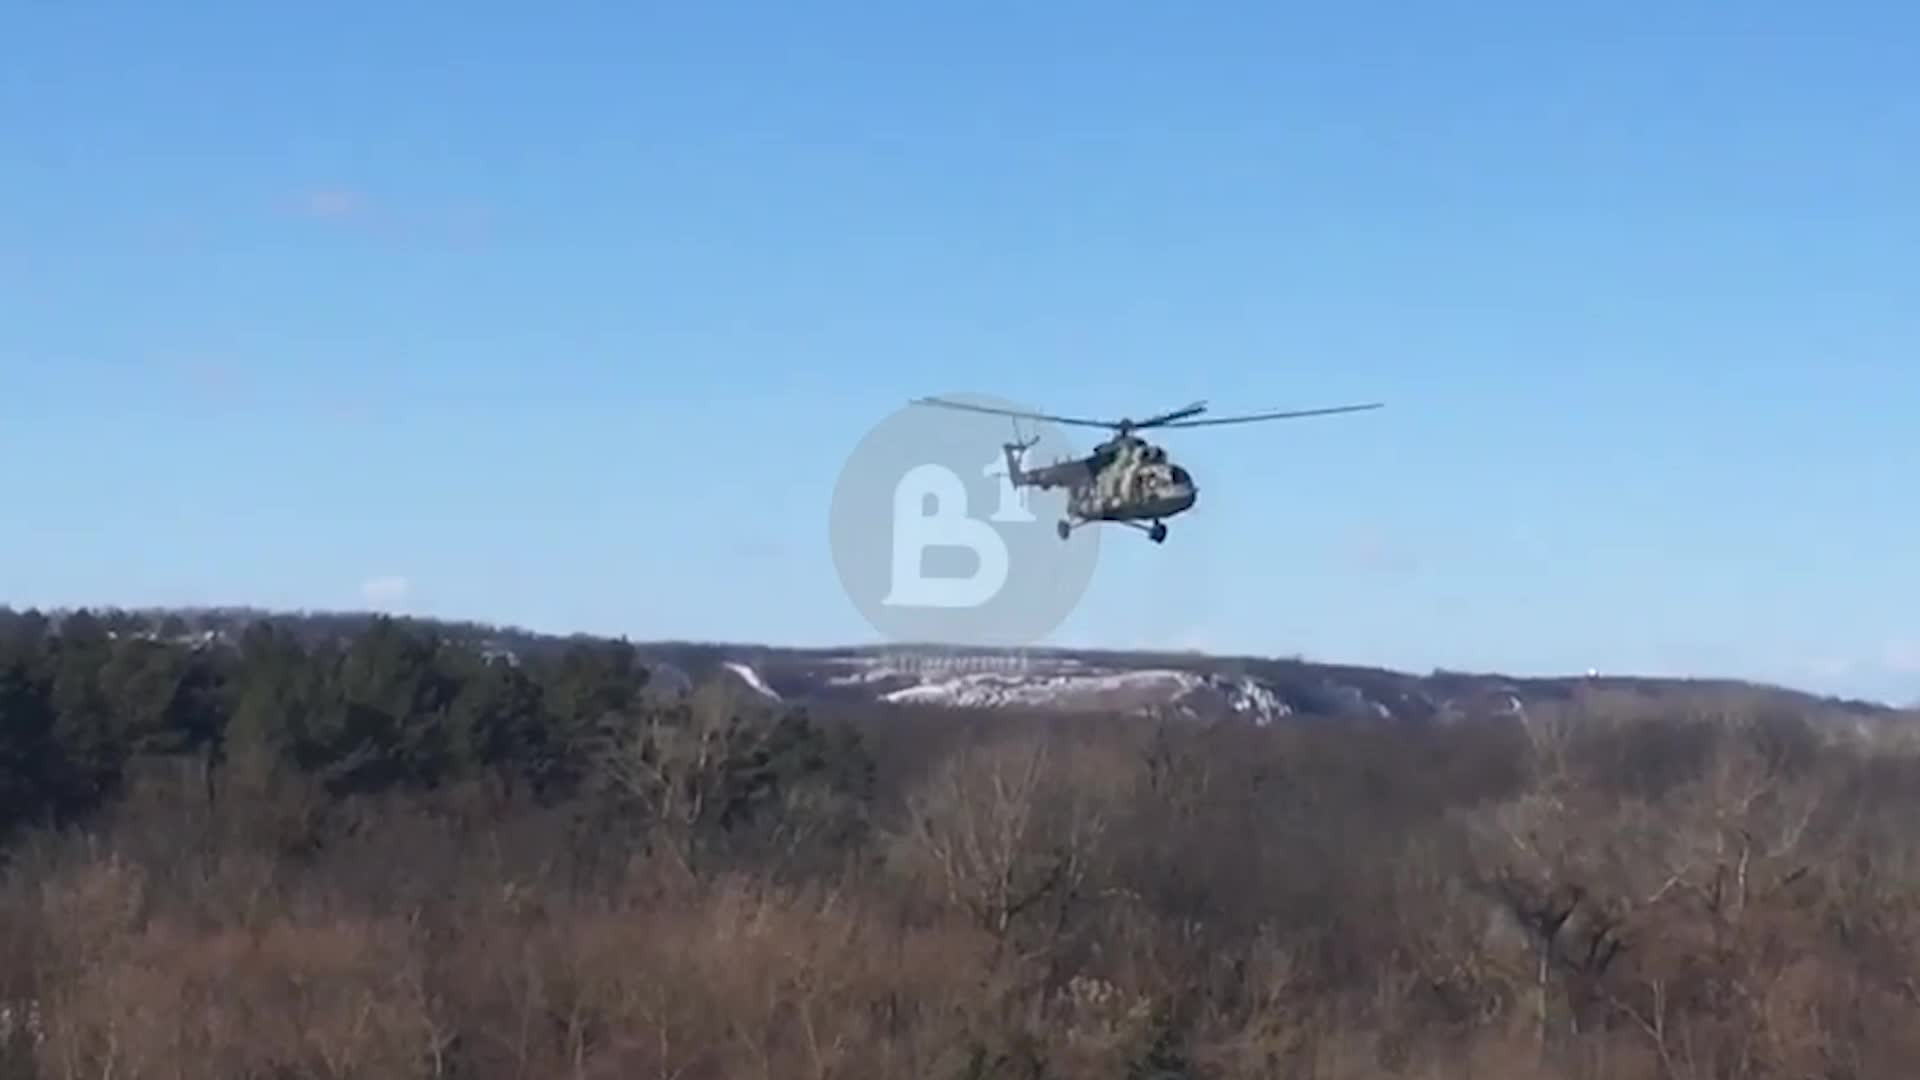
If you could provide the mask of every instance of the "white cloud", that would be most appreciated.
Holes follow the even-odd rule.
[[[373,578],[363,583],[360,587],[361,594],[366,601],[377,606],[392,605],[404,600],[411,592],[411,583],[407,577],[394,575]]]

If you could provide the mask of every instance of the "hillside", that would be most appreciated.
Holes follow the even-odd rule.
[[[787,704],[825,703],[957,709],[1153,715],[1210,720],[1241,719],[1264,725],[1282,719],[1362,718],[1427,723],[1500,716],[1601,691],[1672,703],[1738,697],[1745,702],[1856,725],[1871,725],[1905,715],[1880,704],[1824,697],[1787,688],[1727,680],[1620,676],[1512,677],[1500,674],[1439,671],[1424,674],[1284,658],[1050,648],[999,652],[925,645],[804,649],[740,643],[630,642],[660,688],[689,687],[720,675]],[[265,622],[308,644],[357,634],[378,616],[364,612],[278,612],[247,608],[91,611],[115,634],[147,636],[203,647],[231,647],[248,626]],[[404,620],[490,655],[516,662],[557,655],[571,643],[600,640],[587,635],[556,635],[472,622]]]

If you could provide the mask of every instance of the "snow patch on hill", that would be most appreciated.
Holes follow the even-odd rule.
[[[758,671],[749,665],[738,661],[725,661],[723,665],[741,679],[749,688],[773,701],[781,701],[781,697],[764,679]]]
[[[1251,677],[1229,677],[1169,668],[1120,669],[1093,667],[1077,660],[1039,666],[1009,663],[1000,668],[975,660],[981,670],[946,671],[935,667],[883,663],[833,678],[832,683],[842,686],[884,687],[876,696],[887,703],[978,709],[1031,708],[1083,712],[1142,713],[1160,711],[1189,716],[1217,716],[1228,713],[1264,724],[1293,714],[1292,708],[1271,688]]]
[[[1228,703],[1235,713],[1252,716],[1264,721],[1282,718],[1292,715],[1294,711],[1272,689],[1252,678],[1242,677],[1231,685]]]
[[[1188,692],[1204,681],[1200,676],[1184,672],[1152,669],[1135,671],[1035,674],[989,671],[970,672],[892,691],[882,696],[889,702],[971,707],[1039,706],[1070,709],[1133,708],[1150,699],[1169,699]]]

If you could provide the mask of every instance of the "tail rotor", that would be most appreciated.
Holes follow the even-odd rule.
[[[1006,456],[1009,483],[1016,487],[1021,486],[1024,481],[1025,475],[1019,463],[1025,452],[1037,444],[1039,439],[1038,435],[1025,440],[1021,439],[1018,421],[1014,420],[1012,425],[1014,433],[1014,441],[1003,444],[1003,450]]]

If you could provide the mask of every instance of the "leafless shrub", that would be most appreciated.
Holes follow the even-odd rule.
[[[1057,922],[1065,905],[1083,896],[1107,833],[1134,784],[1132,759],[1106,750],[1050,740],[1044,735],[1027,735],[964,748],[939,765],[923,786],[909,796],[906,825],[897,836],[900,863],[998,936],[1006,934],[1017,920],[1050,906]]]

